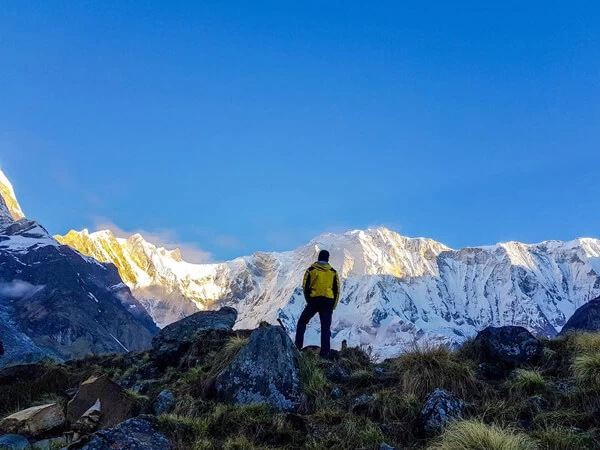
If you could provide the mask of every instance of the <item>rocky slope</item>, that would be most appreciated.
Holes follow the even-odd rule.
[[[408,238],[384,228],[323,235],[294,251],[281,253],[260,253],[218,264],[190,264],[182,260],[179,253],[157,248],[138,235],[120,240],[108,231],[92,233],[71,231],[65,236],[56,236],[59,241],[101,261],[114,263],[133,292],[161,327],[198,309],[213,309],[223,306],[234,306],[239,312],[238,328],[253,328],[263,320],[274,322],[279,317],[292,334],[304,303],[300,287],[303,273],[323,247],[331,251],[333,264],[343,275],[342,299],[333,321],[334,348],[346,339],[351,345],[370,345],[380,357],[393,356],[415,341],[426,339],[457,344],[489,325],[521,325],[540,335],[554,336],[577,308],[600,294],[600,240],[584,238],[568,242],[549,241],[531,245],[511,242],[491,246],[453,250],[433,240]],[[318,342],[318,322],[316,319],[309,330],[307,342]]]
[[[82,255],[71,248],[60,244],[37,222],[22,218],[15,220],[19,215],[14,207],[10,209],[0,195],[0,339],[4,344],[6,354],[0,358],[0,368],[20,362],[38,360],[46,356],[62,359],[84,356],[88,354],[112,352],[120,353],[148,348],[152,337],[157,329],[146,311],[132,295],[128,287],[123,284],[115,267]]]

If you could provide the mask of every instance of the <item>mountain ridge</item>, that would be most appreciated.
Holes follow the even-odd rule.
[[[239,327],[252,328],[263,320],[274,321],[279,318],[292,333],[304,302],[300,286],[303,272],[316,257],[319,250],[326,247],[332,254],[332,264],[343,276],[341,307],[334,316],[333,334],[336,345],[344,338],[352,344],[370,345],[383,356],[391,356],[416,340],[428,339],[457,344],[487,325],[522,324],[536,333],[549,336],[555,335],[577,307],[600,294],[600,280],[598,276],[600,241],[593,238],[579,238],[569,241],[549,240],[534,244],[524,244],[516,241],[454,250],[432,239],[406,237],[384,228],[352,230],[342,234],[325,233],[296,250],[279,253],[260,252],[220,263],[192,264],[170,258],[169,251],[155,247],[138,236],[132,248],[128,248],[129,239],[102,241],[109,234],[70,231],[70,238],[56,237],[61,243],[73,245],[81,251],[119,246],[111,251],[92,255],[100,260],[121,252],[134,252],[126,258],[128,264],[137,261],[130,270],[138,274],[130,288],[161,327],[194,309],[211,309],[226,305],[240,310]],[[167,310],[174,304],[186,307],[163,317],[157,309],[162,306]],[[167,296],[169,301],[163,301],[159,295],[151,295],[152,283]],[[317,340],[318,328],[313,323],[308,339]],[[76,236],[81,242],[71,242]]]

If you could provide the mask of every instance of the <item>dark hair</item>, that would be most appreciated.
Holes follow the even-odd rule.
[[[318,261],[330,262],[329,261],[330,253],[326,250],[321,250],[319,253],[318,257]]]

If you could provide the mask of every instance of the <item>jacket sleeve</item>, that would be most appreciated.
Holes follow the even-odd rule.
[[[306,301],[310,300],[310,270],[306,270],[303,281],[303,293]]]
[[[340,283],[338,273],[336,272],[334,276],[333,286],[333,290],[335,302],[334,305],[334,309],[337,307],[340,295]]]

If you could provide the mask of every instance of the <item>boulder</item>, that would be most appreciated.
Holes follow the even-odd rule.
[[[155,359],[163,359],[167,362],[172,363],[177,361],[178,357],[186,351],[196,339],[199,332],[207,330],[231,330],[236,322],[238,313],[234,308],[228,307],[224,307],[217,311],[201,311],[169,325],[161,330],[152,340],[152,345]]]
[[[159,415],[171,412],[175,405],[175,398],[171,392],[167,390],[164,390],[159,393],[156,400],[153,405],[153,410],[156,415]]]
[[[502,327],[489,327],[479,332],[476,338],[476,342],[480,345],[484,356],[488,361],[499,362],[512,367],[532,363],[540,359],[543,353],[543,344],[537,339],[525,328],[517,326],[504,326]]]
[[[301,355],[289,337],[280,326],[267,326],[253,331],[246,346],[239,352],[230,364],[217,376],[215,386],[219,400],[230,403],[241,404],[251,404],[262,403],[267,404],[280,411],[293,411],[297,409],[303,397],[299,371],[299,366]]]
[[[576,332],[595,332],[600,331],[600,296],[590,301],[577,309],[561,330],[560,334],[563,335]]]
[[[0,436],[0,448],[4,450],[23,450],[28,449],[30,444],[28,440],[22,436],[13,434],[9,434]]]
[[[99,401],[102,409],[102,416],[99,423],[99,428],[103,429],[111,427],[132,417],[135,415],[136,406],[134,401],[124,390],[105,375],[98,377],[92,377],[82,383],[77,394],[67,405],[67,419],[72,424],[76,423],[83,415]]]
[[[35,437],[47,431],[63,426],[65,423],[65,415],[62,406],[56,403],[52,403],[44,405],[32,407],[13,414],[0,421],[0,432],[11,434],[18,434],[29,437]]]
[[[139,450],[171,450],[173,446],[166,436],[156,430],[154,422],[146,417],[136,417],[119,424],[112,428],[95,433],[89,441],[85,445],[76,447],[82,450],[112,450],[116,449]]]
[[[97,399],[96,403],[85,412],[77,421],[72,427],[73,431],[80,433],[85,434],[91,433],[97,431],[99,427],[102,414],[102,407],[100,399]]]
[[[429,395],[425,404],[419,415],[418,422],[418,428],[422,431],[429,435],[439,433],[449,424],[457,420],[462,420],[466,407],[465,403],[446,390],[436,389],[433,393]]]

